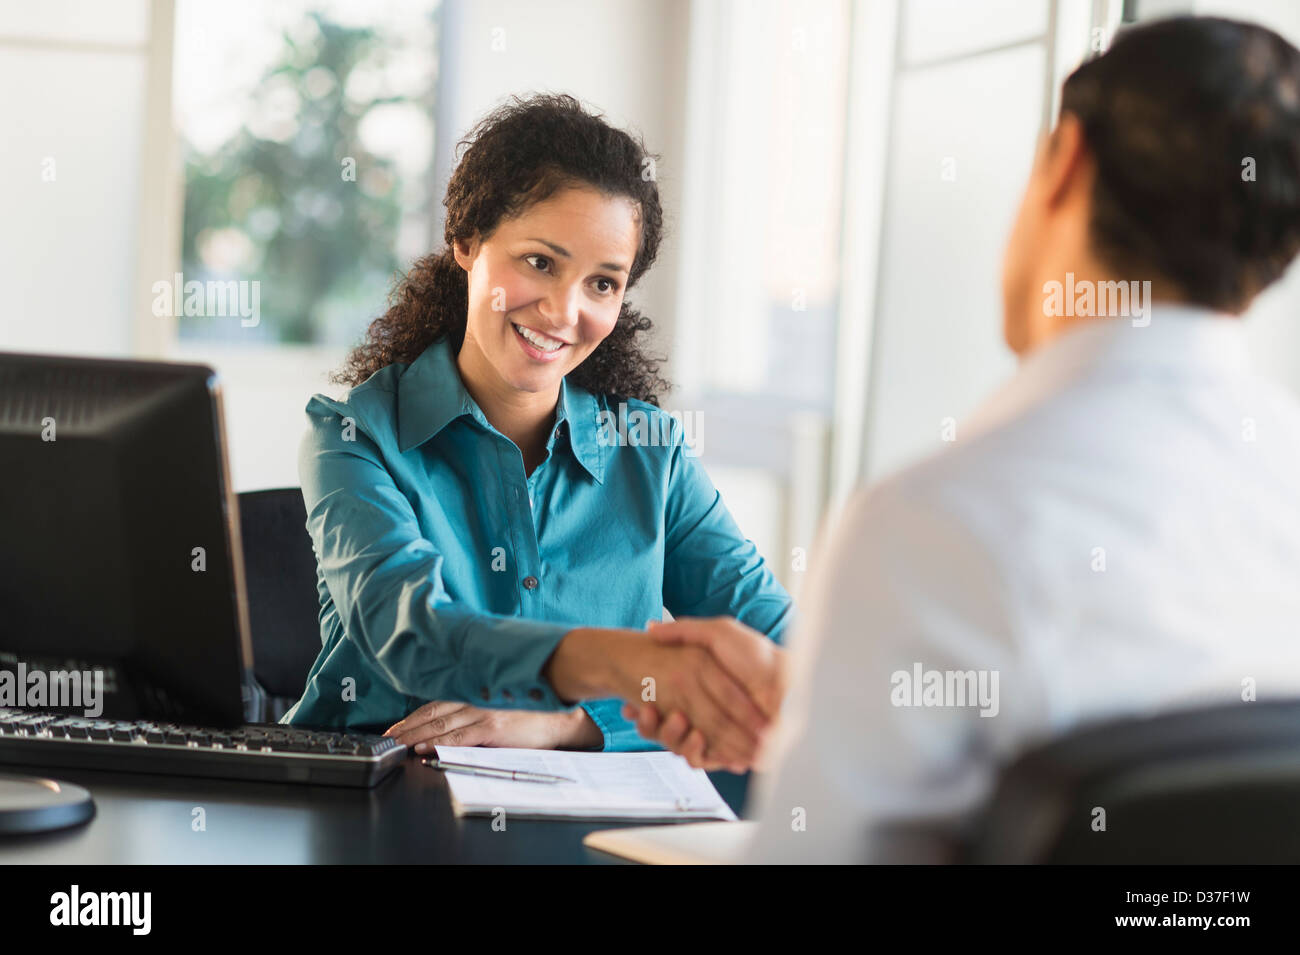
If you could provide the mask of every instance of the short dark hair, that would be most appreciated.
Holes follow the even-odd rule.
[[[1300,248],[1300,52],[1276,33],[1256,25],[1219,18],[1175,17],[1121,30],[1108,51],[1076,68],[1063,85],[1061,111],[1078,117],[1097,168],[1089,241],[1095,254],[1114,269],[1144,269],[1176,285],[1193,303],[1236,312],[1281,275]]]

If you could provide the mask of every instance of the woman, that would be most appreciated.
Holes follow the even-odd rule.
[[[565,96],[535,96],[494,110],[473,131],[447,189],[446,249],[417,261],[336,380],[353,386],[343,402],[316,394],[306,408],[312,426],[300,449],[300,476],[316,553],[323,645],[302,697],[283,719],[298,724],[381,729],[420,751],[442,744],[621,750],[651,748],[620,709],[619,698],[654,703],[654,714],[678,713],[655,735],[698,765],[748,766],[776,707],[772,681],[778,644],[792,617],[791,600],[734,522],[683,438],[680,422],[658,409],[656,391],[666,386],[638,340],[652,324],[624,302],[624,294],[654,262],[662,234],[662,213],[650,159],[641,145]],[[623,404],[648,416],[659,443],[627,442],[608,424]],[[683,622],[677,635],[651,641],[641,629],[666,608]]]

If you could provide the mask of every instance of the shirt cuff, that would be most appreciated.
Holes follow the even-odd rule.
[[[545,710],[569,709],[573,704],[561,701],[543,674],[543,670],[561,640],[575,626],[521,618],[497,619],[477,628],[463,646],[461,665],[461,691],[468,702],[483,708]]]
[[[584,702],[581,705],[602,733],[604,742],[602,750],[608,752],[654,751],[664,749],[659,743],[645,739],[638,734],[635,724],[624,718],[621,713],[623,703],[622,699],[612,698]]]

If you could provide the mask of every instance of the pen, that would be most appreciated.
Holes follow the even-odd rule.
[[[434,758],[424,757],[421,761],[424,765],[447,772],[456,772],[466,774],[544,783],[577,782],[566,777],[542,773],[483,767],[449,762]]]

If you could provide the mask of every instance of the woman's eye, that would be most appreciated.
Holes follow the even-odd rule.
[[[618,284],[609,279],[604,277],[598,277],[595,281],[597,282],[599,291],[603,294],[611,294],[618,290]],[[603,282],[603,287],[600,286]]]
[[[546,271],[549,264],[549,259],[543,255],[534,253],[525,255],[524,259],[535,268],[541,271]],[[538,266],[534,260],[540,260],[544,265]]]

